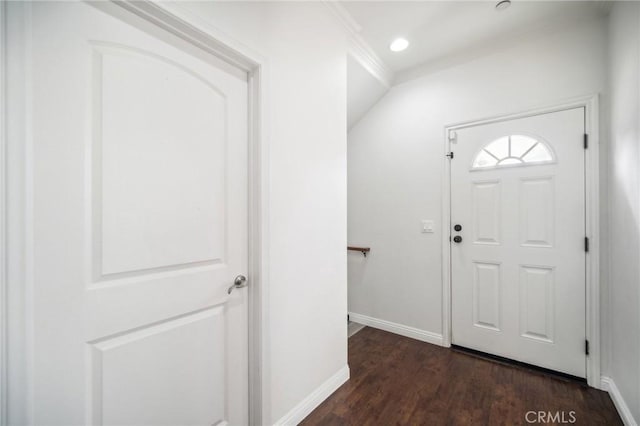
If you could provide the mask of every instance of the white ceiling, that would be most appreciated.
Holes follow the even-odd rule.
[[[502,12],[495,9],[496,1],[380,1],[376,2],[362,1],[345,1],[341,3],[351,16],[362,28],[360,35],[389,68],[396,73],[441,60],[454,55],[459,55],[479,49],[486,50],[488,46],[503,44],[507,40],[547,31],[608,13],[605,1],[523,1],[513,0],[512,6]],[[405,52],[391,52],[388,47],[391,41],[397,37],[407,38],[411,44]]]

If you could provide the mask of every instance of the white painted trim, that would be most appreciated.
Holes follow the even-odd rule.
[[[31,332],[27,316],[29,306],[30,278],[27,274],[31,251],[29,225],[31,221],[29,200],[31,195],[31,190],[26,178],[30,165],[27,161],[27,154],[31,148],[31,140],[27,125],[30,121],[30,67],[28,63],[31,56],[30,23],[30,2],[1,2],[3,7],[6,40],[5,61],[3,65],[3,78],[6,82],[4,95],[1,100],[6,103],[1,119],[7,126],[3,131],[6,147],[2,168],[6,178],[4,205],[6,225],[6,292],[7,300],[3,302],[7,322],[5,347],[3,354],[7,356],[6,363],[12,367],[5,371],[6,387],[6,423],[27,424],[31,423],[32,399],[30,395],[30,379],[27,368],[32,360],[28,358]]]
[[[268,126],[263,113],[268,103],[267,83],[269,72],[269,64],[266,58],[211,25],[177,4],[145,0],[137,1],[110,0],[116,5],[169,32],[248,73],[250,122],[249,137],[249,276],[250,280],[249,303],[249,389],[249,424],[267,424],[270,418],[269,377],[266,366],[270,365],[266,345],[268,341],[269,297],[268,292],[268,241],[269,161]],[[26,54],[11,67],[25,72],[11,75],[22,74],[20,81],[24,81],[24,100],[26,107],[11,111],[12,122],[25,125],[20,129],[18,124],[7,140],[18,150],[25,149],[24,158],[12,163],[14,183],[6,190],[16,194],[24,194],[24,200],[15,200],[5,206],[12,211],[12,216],[24,221],[22,233],[16,236],[9,248],[14,259],[12,264],[20,264],[9,281],[13,294],[23,294],[25,303],[11,305],[10,316],[18,322],[27,321],[24,342],[12,340],[11,353],[31,353],[29,340],[32,333],[28,322],[30,281],[31,223],[30,182],[22,180],[29,175],[30,93],[29,77],[30,55]],[[14,398],[14,413],[25,411],[26,423],[31,423],[33,409],[30,394],[33,390],[28,358],[24,360],[27,375],[23,383],[10,384],[14,395],[25,394],[24,402]],[[24,6],[23,24],[16,24],[16,28],[21,27],[28,47],[31,22],[28,1]],[[1,112],[3,123],[10,113],[8,108]],[[16,332],[15,339],[23,339],[22,333]],[[4,171],[6,167],[5,158],[0,158]],[[0,1],[3,11],[6,2]],[[3,62],[0,72],[5,71]],[[5,307],[2,299],[0,309]],[[15,365],[11,368],[23,368]]]
[[[251,243],[249,247],[249,273],[251,288],[249,294],[249,424],[262,424],[270,419],[270,373],[266,366],[270,365],[268,357],[268,347],[269,337],[268,318],[269,296],[268,291],[269,271],[268,194],[269,160],[268,156],[269,152],[266,140],[267,124],[264,118],[266,107],[266,82],[267,68],[263,65],[249,73],[249,109],[250,113],[249,154],[249,239]]]
[[[7,261],[6,257],[8,253],[6,225],[7,221],[7,190],[6,186],[8,161],[6,155],[7,148],[6,143],[7,136],[6,129],[6,38],[6,2],[0,2],[0,426],[4,426],[8,423],[7,416],[7,358],[8,354],[7,347],[8,340],[7,333],[7,310],[8,306],[7,297]]]
[[[627,426],[637,426],[638,424],[634,418],[627,404],[622,396],[613,379],[602,375],[601,380],[602,384],[601,389],[608,392],[623,422]]]
[[[585,224],[586,232],[589,242],[589,251],[586,256],[587,260],[586,273],[586,337],[589,342],[590,353],[587,357],[587,379],[590,386],[600,388],[601,363],[600,363],[602,351],[600,333],[601,327],[600,286],[600,152],[599,99],[598,94],[584,100],[585,110],[585,131],[588,135],[589,148],[586,150],[585,167],[586,178],[585,187],[586,220]]]
[[[350,321],[400,335],[436,345],[443,346],[443,336],[439,334],[416,328],[400,324],[355,313],[349,312],[349,317]]]
[[[455,134],[445,127],[444,132],[444,149],[442,153],[442,158],[444,159],[442,185],[442,215],[441,219],[442,225],[442,264],[441,268],[442,278],[441,308],[442,336],[443,346],[447,347],[451,346],[451,278],[451,231],[452,227],[450,210],[451,206],[450,173],[450,161],[447,155],[451,151],[450,134]]]
[[[382,83],[384,87],[390,88],[393,83],[394,77],[394,73],[360,34],[362,27],[344,7],[344,6],[337,1],[329,0],[322,1],[331,11],[347,32],[349,36],[349,54],[365,68],[371,75]]]
[[[112,2],[187,41],[203,49],[233,65],[248,72],[252,72],[257,68],[264,66],[267,58],[216,27],[206,20],[187,9],[178,2],[166,2],[151,0],[109,0]]]
[[[390,88],[393,83],[394,75],[393,73],[366,42],[363,37],[358,34],[354,34],[349,41],[349,54],[357,61],[375,78],[386,88]]]
[[[334,15],[350,34],[356,34],[361,32],[363,28],[353,17],[339,1],[333,0],[324,0],[323,3],[331,10]]]
[[[345,365],[337,372],[311,393],[280,419],[274,423],[275,425],[290,426],[297,425],[324,401],[349,379],[350,373],[348,365]]]
[[[601,343],[600,336],[600,230],[599,155],[600,147],[598,94],[571,99],[558,104],[536,108],[523,112],[447,125],[444,130],[445,153],[450,151],[449,133],[460,129],[570,109],[584,107],[586,132],[589,136],[589,147],[585,153],[585,177],[586,233],[590,240],[590,247],[586,257],[586,327],[585,334],[590,343],[590,353],[587,357],[586,375],[588,384],[596,389],[601,387],[600,373]],[[442,304],[443,342],[446,347],[451,345],[451,273],[449,233],[443,227],[442,250],[443,261]],[[443,226],[451,226],[450,195],[451,191],[450,168],[450,160],[443,156],[444,165],[442,178],[443,182]]]

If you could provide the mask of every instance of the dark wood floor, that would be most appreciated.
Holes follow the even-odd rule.
[[[349,364],[352,378],[303,421],[302,425],[473,425],[511,425],[528,424],[525,418],[527,411],[564,412],[565,423],[572,421],[571,412],[575,412],[575,425],[617,425],[622,423],[608,394],[582,384],[550,376],[536,371],[492,361],[367,327],[349,339]],[[530,414],[529,420],[535,419],[535,414]],[[561,424],[550,422],[545,424]]]

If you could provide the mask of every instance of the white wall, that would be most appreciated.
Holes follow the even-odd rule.
[[[351,129],[390,88],[383,83],[371,73],[356,59],[350,54],[347,61],[347,112],[348,128]]]
[[[604,20],[591,20],[558,32],[544,34],[535,39],[524,40],[518,45],[469,62],[433,72],[421,78],[394,86],[348,134],[348,238],[351,245],[371,246],[371,254],[365,259],[357,253],[349,254],[349,311],[437,334],[442,334],[441,307],[442,267],[441,241],[443,229],[442,206],[442,180],[444,148],[444,127],[449,124],[517,112],[561,102],[570,98],[602,92],[606,82],[606,25]],[[421,219],[431,219],[436,221],[435,234],[421,234]],[[606,224],[606,206],[603,220]]]
[[[267,401],[269,414],[264,424],[277,421],[347,364],[346,329],[346,67],[347,42],[345,34],[327,7],[321,3],[267,2],[195,2],[183,5],[207,20],[219,30],[266,58],[268,65],[266,80],[268,95],[267,111],[270,179],[269,224],[269,278],[270,312],[267,348],[270,365],[265,366],[270,379],[271,402]]]
[[[640,80],[640,4],[635,2],[616,3],[611,13],[609,25],[609,44],[610,48],[609,67],[611,119],[609,181],[610,217],[610,276],[609,297],[611,309],[608,316],[609,326],[610,361],[608,373],[613,380],[635,420],[640,422]]]

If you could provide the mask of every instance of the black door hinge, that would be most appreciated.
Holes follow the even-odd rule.
[[[451,159],[455,158],[454,157],[454,153],[452,150],[450,153],[446,154],[446,158],[447,157]]]
[[[585,354],[588,355],[589,355],[589,341],[587,340],[585,340]]]
[[[589,238],[587,237],[585,237],[584,242],[584,246],[585,252],[589,252]]]
[[[588,134],[585,133],[584,136],[583,145],[585,150],[586,149],[588,148]]]

